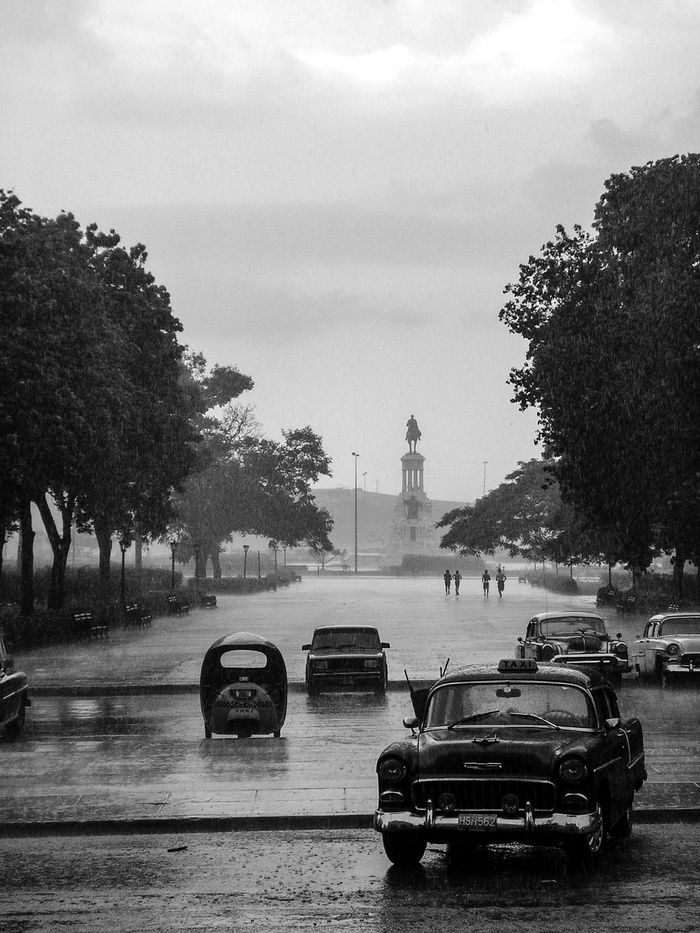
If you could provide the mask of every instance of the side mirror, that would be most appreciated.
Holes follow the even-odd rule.
[[[389,648],[391,647],[390,643],[386,642],[381,642],[381,647],[384,648]]]
[[[517,641],[521,644],[523,643],[523,639],[522,637],[518,637]]]
[[[619,640],[623,639],[622,638],[622,634],[623,633],[619,632],[616,634],[616,638]]]
[[[605,725],[608,730],[613,730],[619,728],[621,721],[619,717],[614,717],[605,720]]]
[[[304,651],[308,651],[311,649],[311,645],[309,644],[303,644],[301,650]]]
[[[407,717],[403,719],[403,724],[405,728],[409,729],[413,732],[417,728],[419,724],[419,719],[414,716],[412,717]]]

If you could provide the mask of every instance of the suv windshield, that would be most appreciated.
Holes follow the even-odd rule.
[[[376,629],[368,628],[366,629],[355,629],[347,630],[337,629],[317,631],[314,635],[312,645],[312,650],[337,649],[347,649],[381,651],[381,643]]]
[[[508,725],[577,728],[596,728],[595,712],[586,692],[576,686],[546,682],[519,682],[459,683],[448,684],[435,690],[430,699],[424,722],[424,729],[467,726],[477,723],[487,726]]]

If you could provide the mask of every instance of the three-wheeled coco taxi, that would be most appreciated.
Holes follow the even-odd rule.
[[[255,634],[241,632],[222,637],[209,648],[203,660],[200,679],[200,699],[206,738],[210,739],[213,734],[246,737],[271,734],[278,738],[285,720],[287,703],[287,676],[285,662],[279,649],[271,642]]]

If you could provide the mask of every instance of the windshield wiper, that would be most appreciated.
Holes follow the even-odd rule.
[[[511,711],[508,715],[518,718],[527,718],[532,719],[547,725],[558,730],[562,727],[553,722],[534,713]]]
[[[447,726],[447,729],[452,729],[458,725],[465,724],[472,722],[476,722],[482,719],[490,716],[499,713],[500,709],[494,709],[488,711],[472,714],[461,718],[453,722]]]

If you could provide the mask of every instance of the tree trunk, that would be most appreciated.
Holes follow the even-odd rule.
[[[53,558],[47,602],[47,608],[51,610],[59,610],[63,607],[65,587],[65,572],[71,544],[71,530],[73,515],[73,498],[69,496],[64,503],[58,503],[62,518],[62,533],[59,532],[45,496],[41,496],[36,501],[52,550]]]
[[[3,562],[4,552],[4,548],[7,542],[7,532],[4,526],[0,532],[0,582],[2,578]]]
[[[20,581],[20,615],[24,617],[31,616],[34,610],[34,565],[33,544],[35,534],[32,527],[31,500],[23,498],[20,504],[19,517],[20,532],[18,554],[18,558]]]
[[[681,550],[677,548],[673,560],[673,573],[674,589],[676,600],[679,604],[682,601],[684,593],[684,568],[686,561],[685,555]]]
[[[222,577],[222,572],[220,560],[220,553],[217,547],[211,552],[211,557],[213,573],[213,578],[219,581]]]
[[[111,555],[113,544],[112,540],[111,529],[96,520],[94,524],[95,534],[98,543],[99,553],[99,573],[100,589],[102,597],[106,598],[110,595],[111,587]]]

